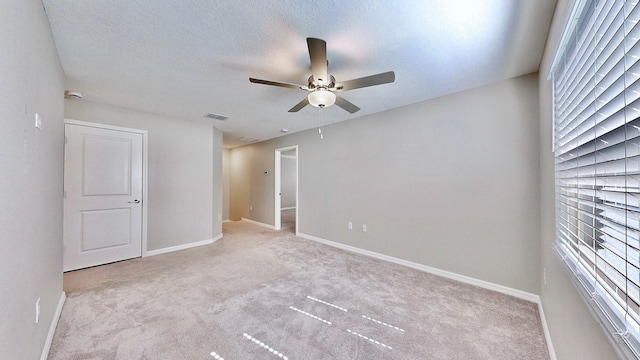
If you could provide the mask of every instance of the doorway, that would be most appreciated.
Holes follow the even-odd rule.
[[[71,120],[65,120],[64,186],[63,255],[63,272],[142,256],[146,250],[146,205],[147,153],[146,149],[147,135],[146,131]]]
[[[275,150],[275,191],[274,226],[276,230],[287,230],[298,235],[299,213],[298,190],[298,163],[299,157],[297,145],[293,146],[281,148]]]

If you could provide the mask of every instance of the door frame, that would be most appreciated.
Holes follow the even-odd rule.
[[[275,149],[274,183],[274,230],[281,230],[281,194],[280,196],[281,188],[281,162],[282,152],[295,150],[296,156],[295,162],[296,168],[295,177],[296,195],[295,193],[296,204],[295,215],[296,219],[295,226],[295,235],[298,236],[299,222],[299,180],[299,171],[298,167],[299,163],[299,156],[298,145],[291,146]]]
[[[148,186],[147,188],[148,170],[148,130],[143,130],[109,125],[64,118],[64,124],[68,124],[103,129],[128,132],[140,134],[142,135],[142,167],[143,165],[142,174],[142,220],[141,257],[147,257],[147,215],[148,211],[147,200]]]

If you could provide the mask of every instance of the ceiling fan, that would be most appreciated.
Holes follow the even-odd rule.
[[[311,65],[312,74],[308,79],[308,85],[299,85],[273,81],[250,78],[250,82],[255,83],[309,91],[309,95],[289,110],[289,112],[297,112],[309,104],[313,106],[321,108],[328,107],[335,104],[352,114],[360,110],[357,106],[336,94],[336,92],[350,90],[394,82],[395,76],[393,71],[378,74],[350,80],[336,83],[335,79],[332,75],[328,73],[328,64],[325,41],[317,38],[307,38],[307,42]]]

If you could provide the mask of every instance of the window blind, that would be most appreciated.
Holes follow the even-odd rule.
[[[574,278],[596,312],[603,319],[618,343],[624,345],[626,354],[640,359],[640,80],[640,7],[637,0],[586,0],[578,2],[574,17],[563,38],[564,42],[557,55],[552,72],[554,105],[554,135],[556,190],[556,249],[571,271]]]

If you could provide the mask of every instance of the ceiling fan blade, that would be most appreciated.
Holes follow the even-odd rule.
[[[301,85],[291,84],[287,83],[264,80],[252,78],[249,78],[250,82],[260,84],[276,86],[295,89],[300,89],[304,90],[306,87]]]
[[[365,77],[360,78],[341,82],[335,85],[335,90],[349,90],[367,87],[377,85],[388,83],[391,83],[395,81],[395,75],[393,71],[382,73]]]
[[[316,81],[319,81],[327,83],[327,63],[326,42],[323,40],[315,38],[307,38],[308,49],[310,58],[313,77]]]
[[[297,112],[309,104],[308,99],[306,96],[305,98],[289,110],[288,112]]]
[[[340,96],[336,95],[336,99],[335,104],[348,112],[352,114],[360,110],[360,108]]]

